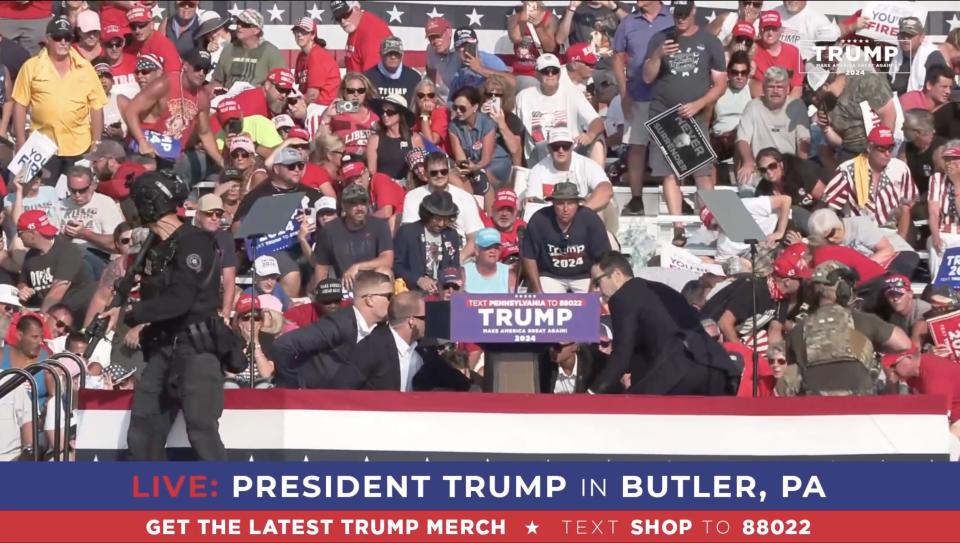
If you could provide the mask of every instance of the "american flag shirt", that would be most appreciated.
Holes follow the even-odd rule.
[[[844,217],[861,216],[873,216],[879,226],[887,228],[896,228],[897,210],[900,206],[913,204],[919,194],[906,163],[896,158],[891,158],[890,162],[881,173],[876,183],[871,179],[868,197],[865,207],[858,205],[854,172],[856,159],[852,159],[840,164],[835,175],[828,183],[822,199],[833,209],[841,213]]]
[[[960,225],[960,210],[957,205],[956,200],[956,195],[951,180],[946,176],[937,171],[930,179],[928,198],[928,202],[935,202],[939,204],[940,210],[940,226],[942,230],[946,227]]]

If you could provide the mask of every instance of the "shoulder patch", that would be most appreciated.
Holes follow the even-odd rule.
[[[202,260],[200,256],[195,253],[190,253],[186,258],[186,266],[190,269],[196,272],[200,272],[202,267]]]

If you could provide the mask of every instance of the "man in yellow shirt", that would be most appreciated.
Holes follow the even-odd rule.
[[[54,186],[59,176],[90,150],[95,149],[103,132],[103,108],[108,102],[98,77],[90,63],[70,47],[75,33],[72,25],[65,18],[52,19],[47,26],[45,48],[24,63],[15,82],[12,94],[14,129],[18,151],[26,140],[25,128],[28,107],[31,113],[32,128],[51,138],[58,147],[56,154],[44,166],[44,183]]]

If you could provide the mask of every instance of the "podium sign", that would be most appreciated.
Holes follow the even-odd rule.
[[[482,294],[458,293],[451,298],[451,339],[475,343],[558,343],[576,342],[593,343],[599,342],[600,294]]]

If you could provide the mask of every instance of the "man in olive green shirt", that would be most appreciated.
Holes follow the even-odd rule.
[[[252,9],[246,9],[238,16],[236,40],[225,46],[213,76],[214,85],[230,88],[235,82],[246,82],[253,86],[259,86],[265,81],[270,71],[276,68],[286,68],[286,63],[279,49],[273,44],[263,40],[263,31],[264,19],[262,14]]]

